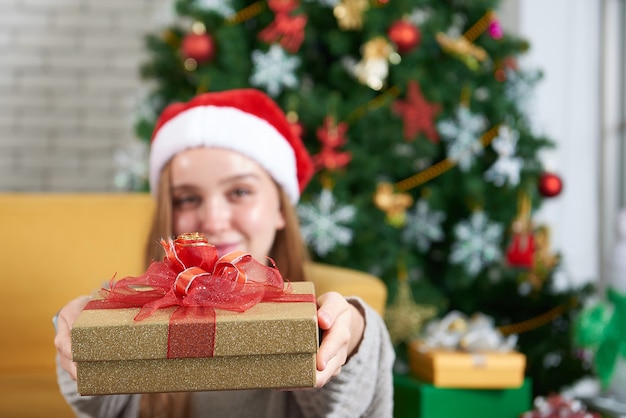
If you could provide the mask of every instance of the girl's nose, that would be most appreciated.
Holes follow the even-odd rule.
[[[224,230],[228,227],[230,214],[229,213],[228,207],[224,202],[219,199],[206,199],[201,208],[200,218],[202,228],[205,234],[211,235],[216,234]]]

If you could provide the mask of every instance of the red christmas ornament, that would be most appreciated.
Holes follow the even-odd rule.
[[[421,38],[421,34],[418,28],[412,24],[404,20],[400,20],[395,22],[389,27],[388,32],[389,39],[396,45],[399,53],[405,53],[409,52],[419,45]]]
[[[435,118],[442,108],[439,104],[434,104],[427,101],[422,94],[420,86],[415,80],[411,80],[408,84],[406,96],[406,100],[396,100],[392,105],[393,111],[402,117],[404,126],[404,136],[407,141],[412,141],[421,132],[425,134],[432,143],[439,143],[439,137],[435,125]]]
[[[351,160],[351,153],[347,152],[338,151],[337,148],[347,143],[346,132],[350,126],[345,122],[339,122],[338,124],[332,116],[326,116],[323,125],[316,130],[316,135],[322,145],[321,151],[317,154],[313,156],[313,160],[316,170],[326,169],[331,171],[345,167]]]
[[[206,33],[189,33],[182,39],[182,53],[184,57],[194,59],[199,64],[205,63],[211,61],[215,55],[215,43],[213,37]]]
[[[308,18],[303,14],[295,16],[288,15],[299,5],[299,1],[295,0],[269,0],[268,4],[270,9],[275,12],[275,19],[265,28],[258,34],[259,39],[267,43],[279,42],[283,48],[292,53],[296,53],[299,49],[304,39],[304,32]]]
[[[532,233],[514,233],[506,251],[506,257],[507,263],[511,266],[529,269],[533,267],[534,263],[535,241]]]
[[[538,189],[542,196],[547,197],[554,197],[560,194],[562,190],[563,185],[562,181],[560,177],[553,173],[543,173],[539,179]]]

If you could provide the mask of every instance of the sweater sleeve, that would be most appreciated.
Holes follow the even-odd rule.
[[[57,360],[57,379],[61,393],[74,412],[77,418],[135,418],[139,416],[140,400],[140,395],[116,395],[94,396],[82,396],[78,394],[76,381],[74,381],[66,371],[60,367]]]
[[[382,418],[393,417],[393,377],[392,372],[395,353],[386,327],[380,315],[359,298],[350,298],[347,300],[364,313],[366,326],[364,332],[363,338],[357,351],[342,368],[341,374],[332,378],[323,388],[292,392],[295,401],[298,405],[303,417],[310,418],[319,417],[330,418],[353,417],[371,417]]]

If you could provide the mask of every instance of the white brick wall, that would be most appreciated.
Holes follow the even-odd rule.
[[[113,162],[114,152],[134,140],[133,124],[134,104],[141,91],[142,82],[139,78],[139,66],[147,57],[143,42],[145,33],[157,30],[154,12],[171,4],[168,0],[0,0],[0,191],[112,191],[115,168]]]

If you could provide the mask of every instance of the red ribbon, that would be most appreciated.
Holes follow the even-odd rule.
[[[175,240],[160,240],[165,252],[164,260],[152,262],[145,273],[138,277],[127,277],[116,282],[111,281],[110,289],[101,289],[103,299],[90,301],[85,309],[104,309],[141,308],[134,320],[140,321],[152,315],[156,310],[173,306],[179,306],[170,318],[168,338],[168,358],[195,357],[213,357],[215,332],[215,308],[243,312],[262,301],[271,302],[315,302],[314,296],[310,294],[291,294],[291,286],[286,285],[279,271],[274,267],[268,267],[254,260],[251,255],[240,252],[233,252],[218,258],[216,248],[208,243],[202,234],[182,234]]]

